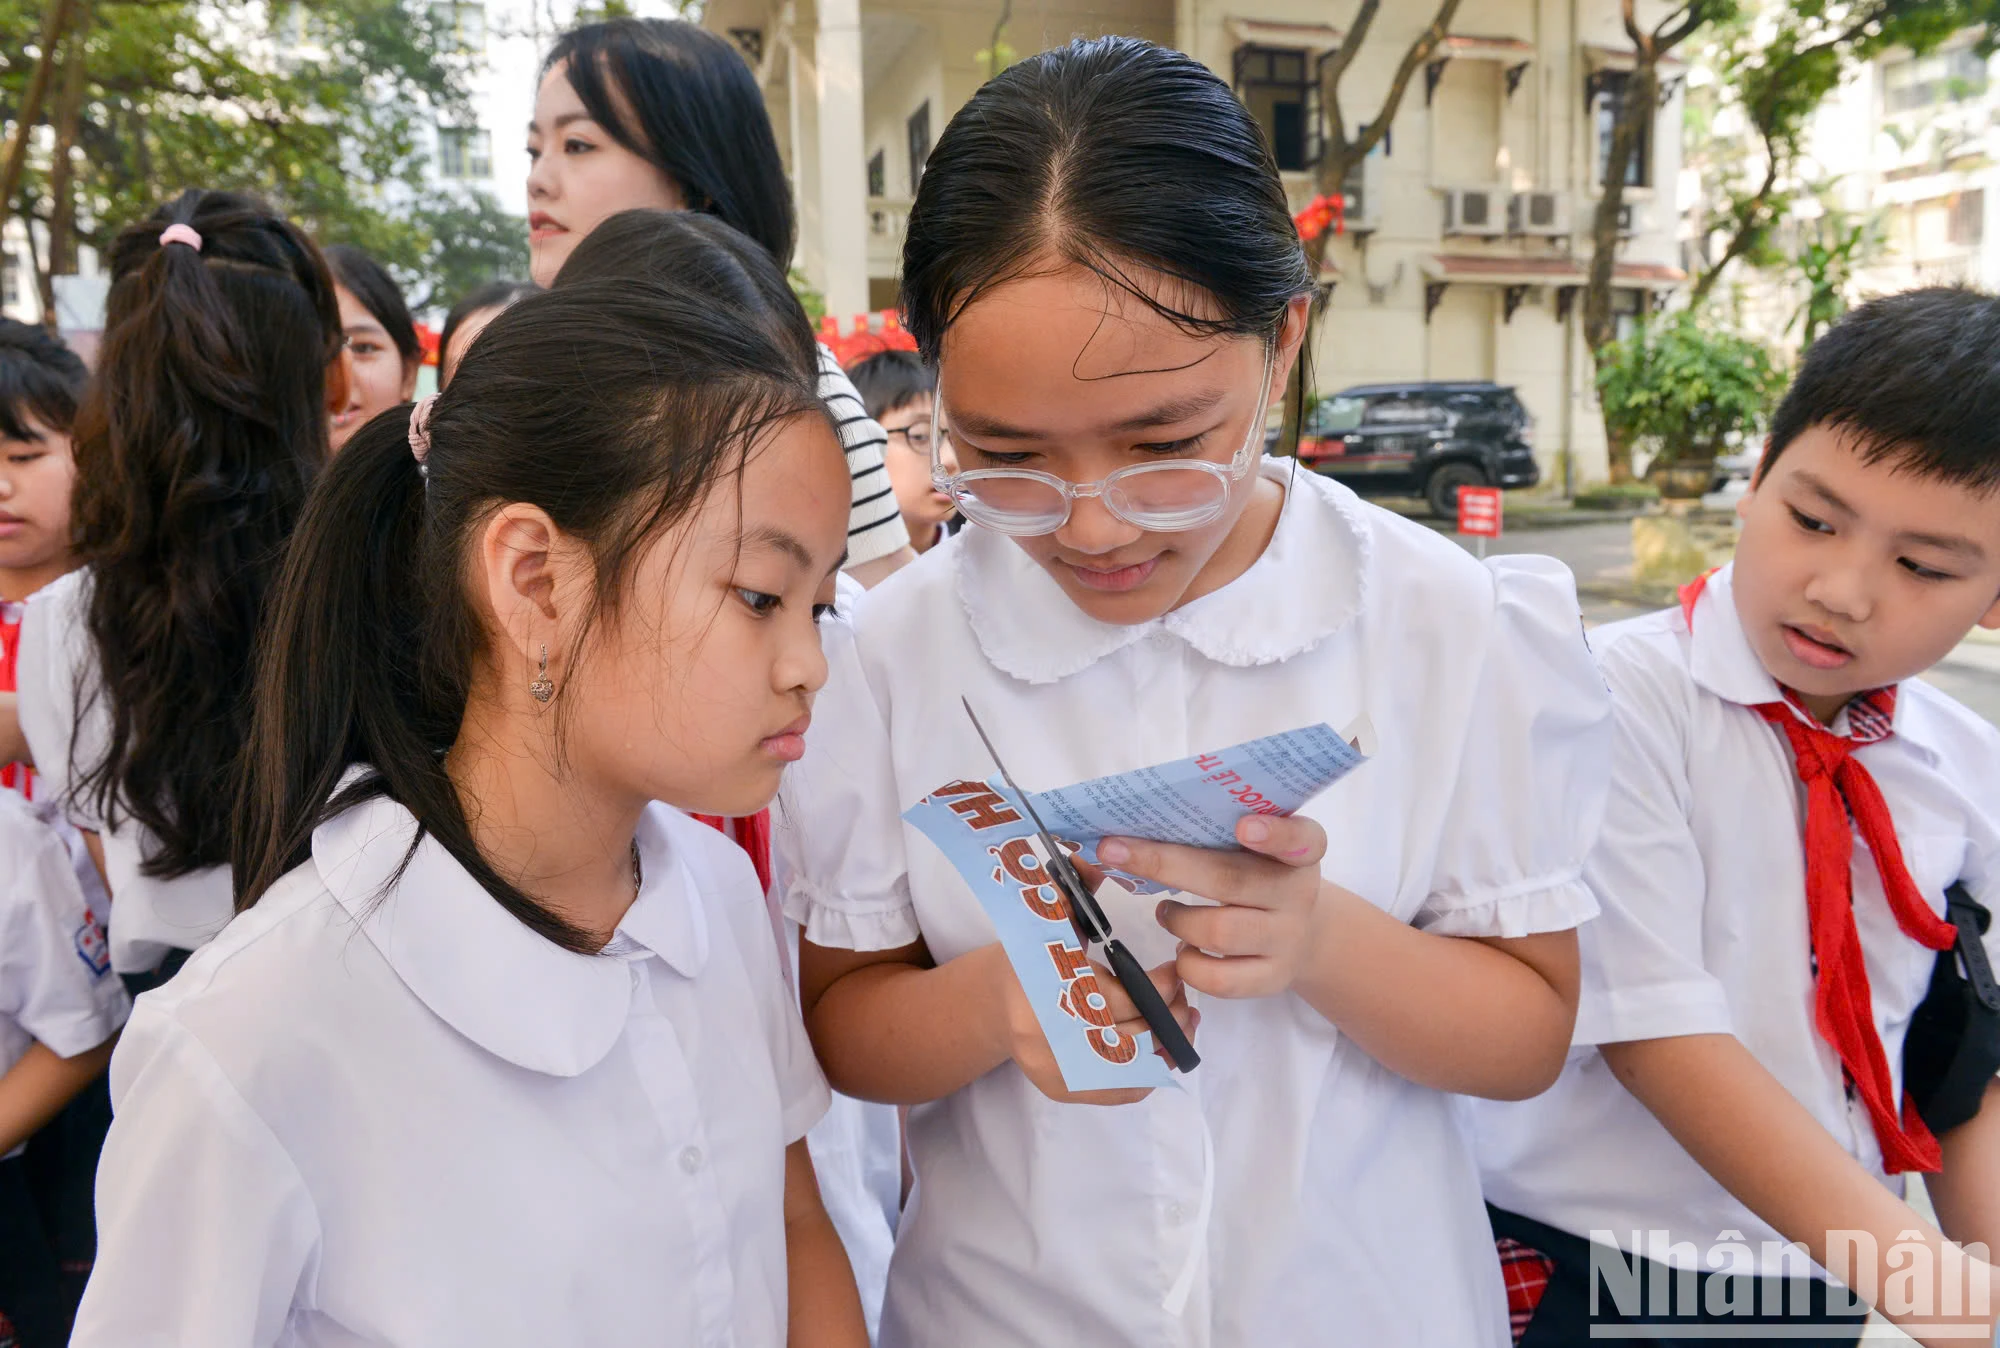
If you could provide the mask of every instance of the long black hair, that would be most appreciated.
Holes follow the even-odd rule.
[[[78,727],[102,702],[110,730],[100,760],[73,764],[75,791],[108,825],[129,815],[158,839],[143,868],[155,876],[178,876],[229,861],[230,811],[248,733],[253,642],[268,590],[313,478],[328,456],[327,373],[342,341],[333,281],[318,250],[302,232],[253,197],[192,189],[121,233],[111,247],[107,324],[97,374],[79,411],[75,434],[77,551],[92,573],[87,621],[99,678],[78,690]],[[197,231],[201,247],[159,241],[164,228],[178,223]]]
[[[560,66],[592,119],[627,149],[656,165],[679,187],[689,209],[719,217],[761,245],[784,271],[790,268],[795,244],[795,218],[788,184],[767,111],[753,73],[730,43],[694,24],[679,20],[623,18],[579,27],[560,37],[541,66],[543,75]]]
[[[1220,79],[1193,58],[1132,37],[1107,37],[1074,42],[1023,60],[986,84],[954,115],[928,158],[908,221],[901,282],[906,324],[927,362],[935,363],[944,334],[959,313],[981,294],[1050,260],[1089,268],[1189,331],[1275,339],[1291,301],[1315,292],[1306,257],[1269,149],[1255,120]],[[1201,291],[1219,312],[1199,315],[1175,306],[1129,275],[1136,264]]]
[[[804,371],[758,325],[696,298],[629,278],[571,286],[525,298],[492,321],[431,410],[428,453],[421,470],[410,448],[407,417],[382,415],[363,428],[323,473],[303,516],[274,596],[260,661],[250,766],[239,802],[234,866],[239,908],[251,907],[285,872],[307,860],[315,827],[360,802],[383,794],[399,802],[513,917],[565,949],[592,950],[590,938],[495,871],[478,849],[442,757],[458,734],[475,665],[490,643],[485,624],[466,592],[466,558],[490,513],[506,502],[532,502],[593,552],[596,580],[592,616],[615,612],[643,546],[692,512],[778,425],[800,415],[826,416]],[[368,764],[374,775],[335,791],[350,764]]]
[[[338,284],[348,290],[382,326],[395,346],[406,368],[422,363],[423,352],[415,325],[400,287],[382,266],[361,250],[347,245],[333,245],[324,250],[325,258]]]
[[[756,243],[716,217],[651,209],[632,209],[612,215],[575,246],[551,286],[559,289],[586,282],[634,279],[655,283],[757,324],[793,356],[808,377],[817,380],[819,350],[808,315],[777,264]]]

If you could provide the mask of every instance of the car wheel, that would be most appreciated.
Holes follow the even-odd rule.
[[[1433,470],[1425,486],[1425,498],[1430,511],[1438,519],[1456,520],[1457,516],[1459,488],[1466,486],[1483,486],[1487,484],[1486,475],[1478,466],[1466,463],[1447,463]]]

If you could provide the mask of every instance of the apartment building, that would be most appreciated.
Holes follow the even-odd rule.
[[[1414,81],[1382,146],[1349,181],[1345,231],[1327,251],[1328,310],[1314,350],[1320,391],[1391,379],[1493,379],[1515,386],[1534,415],[1546,481],[1602,477],[1605,447],[1577,300],[1589,257],[1588,224],[1631,59],[1616,0],[1465,0],[1448,41]],[[1338,46],[1352,0],[1054,0],[1034,7],[970,6],[934,0],[709,0],[701,21],[736,42],[762,83],[801,210],[801,266],[837,316],[893,305],[903,223],[927,153],[952,114],[1007,56],[1033,53],[1080,35],[1126,33],[1183,48],[1230,82],[1266,129],[1295,208],[1313,198],[1318,137],[1317,62]],[[1674,188],[1681,168],[1679,67],[1665,71],[1665,96],[1630,179],[1616,282],[1619,309],[1635,315],[1680,284]],[[1377,110],[1397,62],[1433,11],[1427,2],[1387,4],[1342,89],[1350,122]]]
[[[2000,288],[2000,223],[1991,216],[2000,198],[2000,82],[1992,78],[1993,60],[1977,52],[1977,32],[1967,31],[1922,57],[1894,50],[1859,68],[1816,115],[1808,147],[1816,171],[1831,182],[1834,199],[1847,209],[1873,218],[1879,236],[1878,248],[1854,278],[1860,293],[1883,293],[1922,284],[1959,283]]]

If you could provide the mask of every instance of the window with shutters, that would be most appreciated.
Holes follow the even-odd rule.
[[[1247,45],[1237,49],[1233,61],[1235,90],[1264,132],[1280,171],[1303,171],[1314,167],[1321,157],[1323,130],[1320,99],[1319,62],[1310,51]]]

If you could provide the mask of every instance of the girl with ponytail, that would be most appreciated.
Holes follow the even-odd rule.
[[[740,314],[626,279],[528,297],[493,320],[442,395],[366,425],[319,476],[269,604],[233,852],[240,917],[166,988],[142,1001],[111,1068],[117,1116],[99,1174],[103,1241],[74,1344],[311,1345],[801,1343],[856,1348],[867,1341],[851,1275],[818,1196],[802,1138],[828,1098],[780,970],[755,874],[740,849],[680,811],[753,814],[795,758],[826,668],[817,633],[843,553],[848,487],[836,436],[801,360]]]
[[[228,829],[248,735],[252,644],[269,586],[314,476],[327,456],[328,406],[345,404],[347,370],[333,280],[310,239],[259,201],[233,193],[193,190],[121,233],[110,251],[112,282],[98,372],[81,406],[74,433],[76,550],[83,568],[39,592],[23,620],[18,671],[21,728],[51,797],[62,796],[78,826],[97,834],[113,906],[109,933],[111,966],[137,987],[167,976],[231,917]]]

